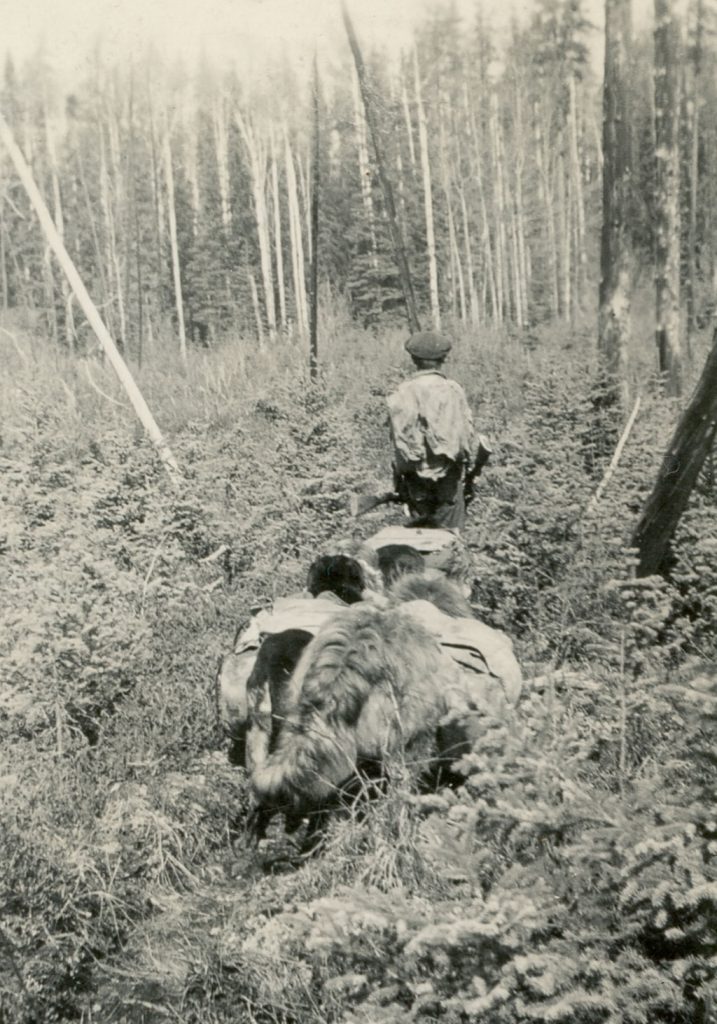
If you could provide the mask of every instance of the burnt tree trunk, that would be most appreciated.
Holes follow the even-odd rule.
[[[676,395],[681,394],[680,293],[680,175],[679,122],[681,74],[680,61],[680,29],[670,0],[655,0],[655,24],[654,39],[655,59],[654,82],[655,111],[656,205],[656,338],[660,374],[664,375],[667,394]]]
[[[601,368],[605,378],[607,403],[625,407],[627,398],[626,357],[629,328],[630,286],[628,207],[630,186],[631,160],[627,49],[630,33],[630,0],[606,0],[605,47],[605,64],[603,94],[603,218],[601,238],[601,276],[599,293],[598,346]]]
[[[411,332],[420,332],[420,323],[417,312],[416,300],[404,244],[397,216],[391,183],[386,168],[382,153],[378,124],[370,91],[363,59],[359,45],[347,8],[342,5],[342,14],[356,69],[368,127],[372,142],[384,198],[387,218],[390,230]]]
[[[714,331],[712,349],[693,395],[678,424],[660,468],[655,486],[646,503],[632,540],[639,553],[637,572],[639,577],[667,572],[669,568],[669,545],[702,467],[713,446],[717,424],[717,330]]]

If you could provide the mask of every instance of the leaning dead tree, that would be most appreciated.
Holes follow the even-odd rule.
[[[390,230],[411,332],[418,332],[420,328],[415,296],[403,239],[397,216],[392,187],[383,157],[377,119],[361,51],[347,8],[342,4],[342,14],[356,69],[368,127],[371,137],[380,180],[384,196],[385,210]]]
[[[624,408],[627,404],[626,357],[629,326],[630,294],[629,237],[628,212],[631,167],[630,152],[630,116],[628,100],[629,72],[627,51],[630,33],[630,0],[606,0],[605,39],[605,63],[603,93],[603,218],[601,238],[601,276],[599,292],[598,351],[607,389],[606,399],[609,404],[618,404]]]
[[[678,424],[660,468],[655,486],[646,503],[632,540],[639,553],[637,576],[644,576],[666,572],[669,568],[669,546],[680,518],[684,511],[703,465],[714,443],[717,426],[717,328],[713,336],[713,346],[693,395]]]
[[[671,0],[655,0],[654,67],[656,190],[656,336],[660,373],[664,374],[666,393],[677,396],[681,391],[680,296],[680,151],[679,140],[680,122],[681,64],[680,27]]]
[[[34,180],[30,169],[14,139],[5,118],[0,112],[0,139],[5,146],[12,162],[38,218],[48,243],[55,255],[62,270],[66,276],[77,300],[126,392],[141,422],[150,438],[174,485],[178,486],[182,479],[179,467],[170,448],[165,441],[142,395],[78,273],[68,253]]]

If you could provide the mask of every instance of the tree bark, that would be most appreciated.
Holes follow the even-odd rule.
[[[406,130],[409,147],[409,152],[412,170],[415,174],[416,160],[411,117],[407,91],[405,82],[402,82],[402,104],[406,126]]]
[[[432,322],[435,329],[440,331],[440,303],[439,298],[434,224],[431,174],[428,147],[426,117],[422,99],[417,52],[414,48],[414,70],[416,105],[418,122],[420,158],[423,183],[424,211],[426,230],[426,241],[429,270],[429,286]]]
[[[670,0],[655,0],[655,28],[654,35],[655,57],[654,84],[655,108],[655,151],[657,179],[656,198],[656,337],[660,372],[665,374],[666,390],[669,395],[681,394],[682,380],[680,330],[680,183],[679,122],[681,75],[680,66],[680,28]]]
[[[686,301],[687,321],[686,353],[688,361],[691,357],[692,342],[696,331],[697,232],[697,209],[699,180],[700,91],[701,77],[703,18],[703,0],[696,0],[695,29],[691,74],[691,94],[688,100],[689,108],[689,128],[690,168],[688,218]]]
[[[169,128],[166,126],[163,143],[165,173],[167,192],[167,200],[170,235],[171,255],[180,347],[180,355],[185,368],[187,364],[187,353],[183,301],[177,234],[172,158]]]
[[[299,334],[305,337],[308,329],[308,319],[302,230],[294,161],[287,132],[285,136],[285,158],[289,212],[290,241],[292,257],[292,268],[297,324]]]
[[[713,335],[712,348],[695,390],[688,405],[679,421],[659,471],[656,483],[645,505],[632,541],[639,553],[637,573],[640,577],[669,571],[670,565],[669,545],[680,518],[686,508],[693,488],[706,459],[713,447],[717,425],[717,328]]]
[[[255,210],[266,315],[270,336],[274,337],[276,329],[276,315],[271,256],[271,245],[268,224],[268,215],[266,203],[265,184],[266,162],[264,148],[256,138],[252,125],[242,117],[241,113],[236,110],[236,122],[244,141],[249,157]]]
[[[311,217],[312,255],[310,275],[311,299],[309,333],[309,369],[311,379],[316,379],[318,371],[318,298],[319,226],[320,153],[319,94],[318,63],[315,55],[312,104],[313,108],[313,131],[311,193]]]
[[[587,258],[585,244],[585,211],[580,160],[578,121],[578,113],[575,76],[571,74],[569,80],[570,124],[570,168],[576,220],[575,231],[575,244],[576,270],[574,296],[575,305],[578,310],[581,306],[587,269]]]
[[[394,252],[402,287],[409,325],[412,332],[420,332],[420,322],[418,316],[414,291],[404,244],[397,217],[392,187],[385,166],[379,136],[378,126],[368,85],[363,58],[346,5],[342,5],[342,14],[356,68],[368,126],[372,141],[383,192],[386,212],[394,248]]]
[[[503,164],[502,141],[499,121],[497,93],[493,89],[490,99],[490,126],[494,197],[494,225],[496,281],[498,313],[498,320],[502,322],[509,304],[510,291],[505,218],[505,198],[503,176]]]
[[[629,256],[628,209],[631,167],[630,124],[628,101],[628,46],[630,34],[630,0],[606,0],[605,39],[605,66],[603,92],[603,215],[601,238],[601,278],[599,292],[598,337],[598,355],[605,383],[604,404],[615,404],[625,410],[627,403],[626,365],[631,291]]]
[[[279,299],[280,320],[282,331],[286,331],[286,297],[283,250],[280,197],[278,178],[278,168],[274,135],[272,130],[270,141],[272,195],[274,223],[274,239],[276,256],[277,280]]]

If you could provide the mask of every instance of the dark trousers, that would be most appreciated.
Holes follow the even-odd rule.
[[[464,466],[460,462],[452,465],[444,476],[437,480],[426,479],[408,471],[398,472],[397,477],[398,490],[401,498],[408,506],[412,526],[428,528],[447,528],[461,531],[465,527],[466,513],[463,484],[464,478]]]

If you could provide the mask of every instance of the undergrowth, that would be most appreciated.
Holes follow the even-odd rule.
[[[3,570],[0,703],[0,1020],[9,1024],[40,1021],[334,1022],[469,1021],[688,1022],[713,1020],[717,917],[713,759],[714,679],[698,666],[713,661],[717,606],[717,520],[714,483],[709,466],[678,529],[672,578],[635,581],[629,538],[679,409],[650,385],[622,461],[595,512],[585,511],[606,467],[619,423],[596,423],[592,340],[586,332],[544,334],[537,346],[497,335],[460,339],[451,370],[466,385],[480,429],[495,440],[493,461],[482,477],[466,535],[477,565],[473,599],[486,621],[509,632],[534,679],[515,719],[477,723],[475,750],[459,764],[459,785],[422,795],[395,769],[385,797],[330,826],[321,851],[302,863],[290,849],[272,857],[250,849],[243,831],[247,797],[243,773],[228,766],[214,720],[213,677],[217,660],[253,607],[300,588],[309,559],[330,537],[370,534],[399,515],[389,508],[351,524],[345,510],[349,490],[379,487],[390,479],[384,390],[401,375],[401,337],[375,338],[347,330],[338,338],[318,382],[307,381],[297,346],[250,355],[238,342],[192,357],[185,377],[170,349],[157,350],[137,378],[185,473],[181,493],[173,492],[150,446],[140,437],[111,371],[96,360],[72,361],[10,324],[14,342],[3,336],[0,559]]]

